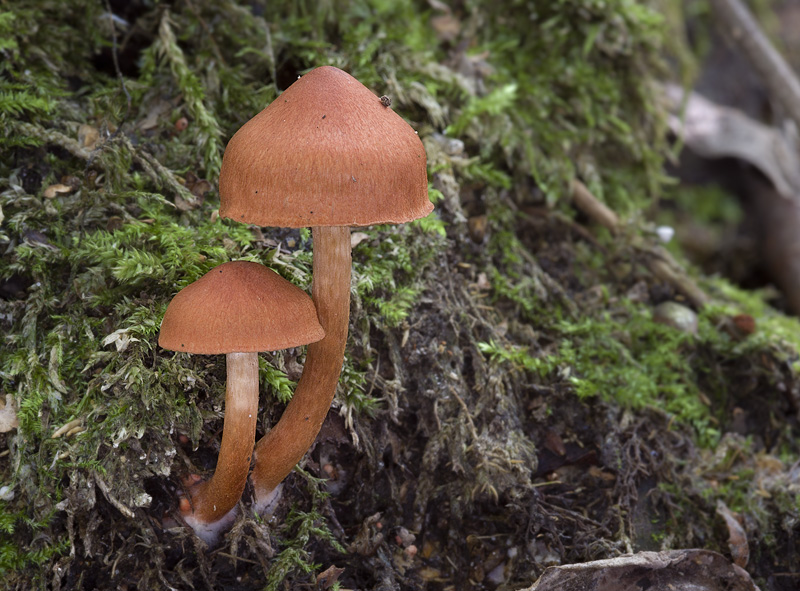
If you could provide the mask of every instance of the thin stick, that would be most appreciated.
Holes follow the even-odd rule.
[[[666,250],[659,246],[649,247],[640,243],[633,243],[634,247],[645,255],[648,267],[653,274],[661,280],[671,284],[674,288],[685,296],[698,308],[703,307],[709,300],[708,296],[697,285]],[[619,219],[615,212],[597,199],[585,185],[578,180],[574,180],[572,184],[572,193],[573,203],[576,207],[595,221],[605,227],[615,235],[619,229]]]

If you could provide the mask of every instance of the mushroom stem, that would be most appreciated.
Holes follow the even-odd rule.
[[[237,352],[226,354],[227,378],[224,425],[216,469],[210,480],[193,485],[187,492],[192,502],[181,502],[181,508],[185,520],[196,530],[204,524],[213,523],[223,518],[234,508],[241,497],[247,480],[255,432],[258,409],[258,354],[254,352]]]
[[[277,425],[258,442],[255,449],[255,466],[252,474],[257,512],[266,509],[273,499],[272,493],[302,458],[314,442],[331,405],[342,368],[349,323],[351,261],[350,230],[347,226],[312,227],[314,252],[312,294],[320,323],[325,331],[325,338],[308,346],[304,370],[293,396]]]

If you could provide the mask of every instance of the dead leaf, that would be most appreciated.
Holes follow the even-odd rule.
[[[354,248],[363,241],[369,238],[369,235],[363,232],[353,232],[351,235],[351,248]]]
[[[184,186],[196,197],[201,198],[213,188],[211,184],[208,180],[197,177],[194,173],[190,171],[186,175],[184,182]]]
[[[317,585],[317,589],[326,590],[332,587],[337,582],[340,575],[344,572],[345,568],[339,568],[334,565],[332,565],[317,576],[316,581]]]
[[[603,470],[602,468],[595,466],[589,466],[589,474],[594,478],[610,483],[614,482],[617,478],[615,474],[611,472]]]
[[[160,116],[170,111],[173,105],[167,101],[161,100],[152,105],[148,111],[147,115],[136,125],[143,131],[149,130],[157,127]]]
[[[709,158],[732,157],[744,160],[756,167],[769,178],[775,188],[783,197],[791,199],[800,191],[800,161],[796,149],[796,138],[753,119],[735,109],[718,105],[696,93],[690,92],[687,97],[683,89],[675,85],[667,85],[663,90],[671,114],[668,121],[671,130],[685,142],[688,148],[701,157]]]
[[[478,290],[486,291],[491,289],[492,285],[488,278],[486,273],[482,272],[478,274],[476,286]]]
[[[69,194],[74,190],[71,186],[59,183],[48,186],[44,191],[43,196],[48,199],[52,199],[61,194]]]
[[[88,124],[82,124],[78,130],[78,141],[81,146],[82,147],[89,151],[94,150],[100,138],[99,130],[93,126]]]
[[[553,429],[546,429],[543,441],[545,447],[553,453],[559,456],[566,456],[567,451],[564,443],[559,433]]]
[[[461,31],[461,24],[458,18],[451,14],[443,14],[431,18],[430,23],[438,38],[443,41],[452,42],[458,37]]]
[[[683,549],[660,552],[642,552],[632,555],[577,564],[549,567],[535,583],[523,591],[582,591],[589,589],[596,591],[631,591],[645,589],[649,591],[672,591],[680,589],[691,589],[695,591],[759,591],[747,572],[738,566],[731,563],[719,553],[701,549]]]
[[[121,229],[124,224],[124,220],[119,216],[110,216],[106,223],[106,230],[109,232],[113,232],[117,230]]]
[[[743,568],[746,566],[749,559],[749,547],[746,533],[741,522],[741,517],[733,512],[721,500],[717,502],[716,512],[724,519],[729,531],[729,537],[728,544],[735,564]]]
[[[0,433],[8,432],[18,427],[18,420],[13,397],[11,394],[7,394],[5,398],[5,405],[0,410]]]
[[[210,182],[204,179],[200,179],[190,187],[187,187],[195,197],[202,198],[205,194],[213,189],[213,188]]]
[[[448,579],[444,577],[442,571],[438,569],[432,567],[426,566],[422,566],[417,573],[425,582],[429,581],[436,582],[444,582],[448,580]]]
[[[483,215],[479,215],[468,218],[468,232],[473,242],[478,243],[482,243],[486,235],[488,224],[488,218],[484,213]]]
[[[194,199],[189,200],[176,193],[174,199],[174,203],[176,207],[179,211],[187,211],[191,210],[195,208],[199,205],[198,200]]]

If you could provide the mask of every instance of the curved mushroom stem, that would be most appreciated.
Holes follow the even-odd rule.
[[[258,353],[239,353],[226,354],[227,380],[225,407],[225,416],[220,450],[215,471],[210,480],[194,484],[186,491],[189,498],[182,499],[180,506],[184,519],[200,537],[210,543],[216,540],[219,533],[235,515],[234,509],[243,492],[249,471],[258,411]]]
[[[349,325],[351,250],[349,226],[312,227],[314,245],[312,294],[320,323],[325,331],[325,338],[308,346],[304,370],[293,396],[277,425],[258,442],[255,451],[255,464],[252,476],[255,492],[255,509],[260,512],[267,508],[273,500],[273,492],[313,444],[331,405],[342,368]]]

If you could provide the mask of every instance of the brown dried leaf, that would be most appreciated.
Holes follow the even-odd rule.
[[[99,130],[94,126],[87,124],[81,124],[78,130],[78,141],[82,148],[90,151],[94,150],[100,138]]]
[[[778,130],[753,119],[738,110],[718,105],[694,92],[687,93],[676,85],[666,85],[664,89],[664,96],[670,110],[669,125],[674,134],[682,138],[688,148],[701,157],[709,158],[732,157],[747,161],[766,175],[780,194],[787,199],[795,199],[800,187],[800,161],[792,139]]]
[[[213,187],[210,182],[204,179],[200,179],[190,187],[187,186],[195,197],[202,198],[207,192],[211,191]]]
[[[476,286],[478,290],[487,291],[491,289],[492,285],[488,278],[486,273],[482,272],[478,274],[477,279]]]
[[[161,100],[152,105],[144,119],[141,120],[137,125],[141,130],[145,131],[157,127],[159,118],[163,115],[171,110],[172,106],[168,101]]]
[[[194,199],[190,200],[184,199],[180,194],[176,194],[174,199],[174,203],[176,207],[179,211],[188,211],[196,208],[199,204],[198,200]]]
[[[746,571],[730,562],[719,553],[700,549],[684,549],[661,552],[642,552],[632,555],[578,564],[551,567],[530,587],[523,591],[583,591],[589,589],[596,591],[637,591],[645,588],[651,591],[672,591],[678,589],[691,589],[695,591],[759,591]]]
[[[485,215],[479,215],[468,218],[468,232],[473,242],[478,243],[482,243],[486,235],[488,226],[488,217]]]
[[[69,194],[74,190],[71,186],[59,183],[48,186],[44,191],[43,196],[48,199],[52,199],[61,194]]]
[[[337,582],[340,575],[344,572],[345,568],[339,568],[334,565],[332,565],[316,577],[317,589],[326,590],[332,587]]]
[[[749,547],[746,533],[741,522],[741,517],[733,512],[721,500],[717,502],[716,512],[724,519],[729,531],[729,537],[728,544],[735,564],[743,568],[746,566],[749,559]]]
[[[443,14],[431,18],[430,23],[440,40],[450,42],[456,39],[459,35],[461,31],[461,24],[458,18],[451,14]]]
[[[369,238],[369,235],[363,232],[353,232],[351,235],[351,248],[355,248],[358,244],[365,240]]]
[[[565,445],[559,433],[552,429],[546,429],[544,436],[544,446],[553,453],[559,456],[565,456],[567,452]]]
[[[0,410],[0,433],[4,433],[12,430],[18,427],[18,420],[13,397],[12,395],[7,394],[5,398],[5,404]]]

